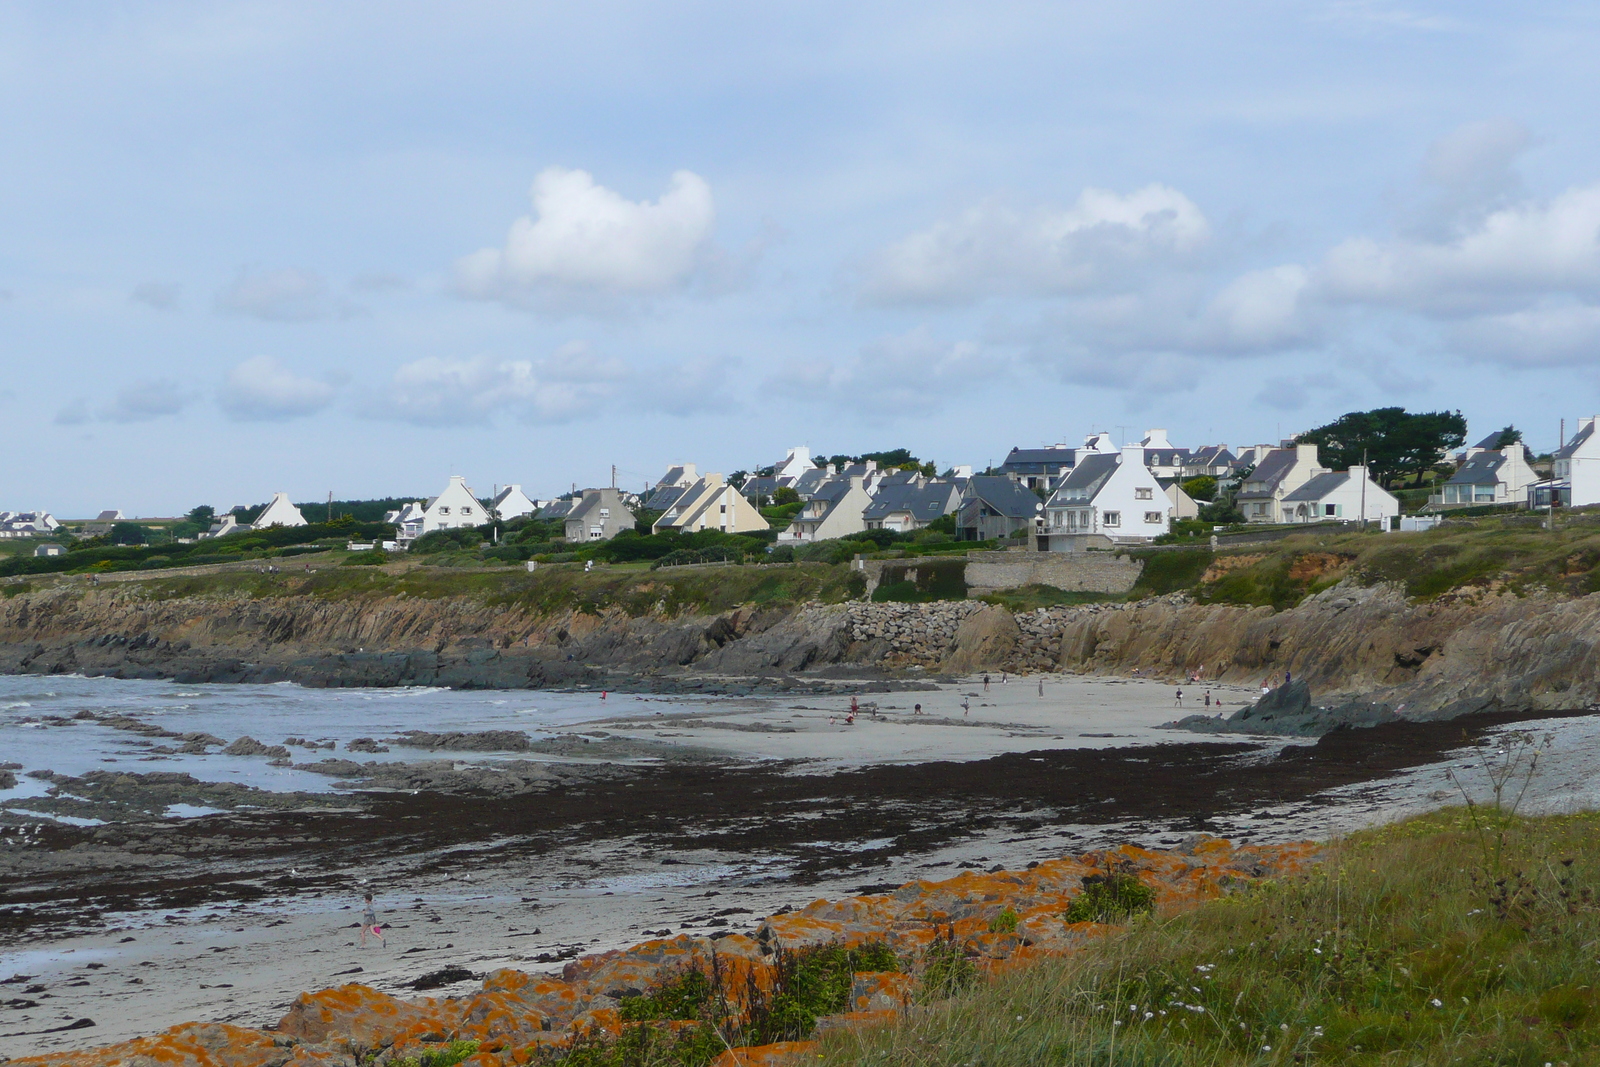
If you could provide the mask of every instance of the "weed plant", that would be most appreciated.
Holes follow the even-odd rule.
[[[1479,833],[1470,809],[1456,808],[1359,834],[1329,846],[1321,863],[1307,876],[1255,884],[1183,914],[1135,918],[1124,934],[1091,943],[1076,954],[1007,973],[878,1030],[828,1034],[821,1064],[874,1066],[1001,1067],[1043,1064],[1231,1065],[1236,1064],[1572,1065],[1600,1063],[1600,996],[1594,976],[1600,949],[1600,909],[1593,891],[1600,869],[1600,817],[1593,813],[1535,818],[1507,814],[1502,859],[1526,881],[1514,913],[1487,906],[1479,866]]]

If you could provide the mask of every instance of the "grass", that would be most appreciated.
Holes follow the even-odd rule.
[[[1040,608],[1062,606],[1076,606],[1085,604],[1119,602],[1127,599],[1125,595],[1078,591],[1064,591],[1048,585],[1032,584],[1014,589],[1001,590],[977,598],[985,602],[1003,607],[1015,613],[1030,611]]]
[[[888,1028],[829,1034],[819,1063],[865,1067],[1072,1064],[1210,1065],[1327,1063],[1389,1065],[1600,1063],[1600,992],[1594,979],[1600,946],[1600,904],[1593,889],[1600,874],[1600,817],[1593,813],[1528,819],[1497,816],[1506,832],[1506,869],[1526,884],[1513,903],[1505,906],[1468,811],[1458,808],[1350,837],[1329,847],[1324,863],[1309,877],[1264,883],[1186,913],[1135,919],[1123,935],[1092,943],[1072,957],[1040,962],[919,1009]]]

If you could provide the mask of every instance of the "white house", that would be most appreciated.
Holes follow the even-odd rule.
[[[249,531],[254,527],[248,524],[240,524],[235,514],[231,511],[218,517],[208,529],[198,535],[200,539],[212,539]]]
[[[882,485],[863,512],[864,527],[868,529],[886,529],[903,533],[921,529],[947,514],[955,513],[962,502],[962,489],[955,482],[939,479],[927,479],[918,473],[907,482]]]
[[[487,511],[476,498],[462,476],[452,475],[446,488],[441,494],[426,501],[410,504],[395,514],[392,520],[399,528],[398,542],[402,548],[417,538],[437,530],[476,527],[488,521]]]
[[[712,529],[731,534],[767,530],[769,525],[756,508],[734,487],[728,484],[721,473],[710,473],[698,479],[670,506],[652,526],[652,534],[673,531],[689,533]]]
[[[1096,534],[1117,541],[1146,540],[1170,532],[1170,502],[1161,485],[1146,466],[1143,445],[1128,445],[1116,453],[1096,452],[1082,457],[1045,505],[1045,527],[1042,535],[1051,551],[1072,551],[1083,537]]]
[[[1581,418],[1574,436],[1553,454],[1553,480],[1558,488],[1564,489],[1563,497],[1571,507],[1600,503],[1600,434],[1596,434],[1596,423],[1600,416]]]
[[[1527,503],[1529,486],[1539,481],[1539,477],[1529,463],[1526,446],[1515,441],[1505,449],[1489,450],[1475,447],[1468,450],[1465,460],[1450,479],[1441,488],[1440,503],[1445,506],[1505,503]]]
[[[266,529],[274,526],[287,527],[295,527],[307,525],[307,521],[297,507],[290,502],[286,492],[275,492],[270,502],[251,525],[254,530]]]
[[[1179,477],[1189,461],[1191,451],[1174,447],[1167,438],[1167,431],[1163,428],[1148,429],[1141,443],[1144,450],[1144,458],[1146,465],[1157,478],[1163,479]]]
[[[1235,505],[1250,523],[1272,523],[1296,521],[1284,517],[1283,498],[1316,476],[1329,471],[1321,467],[1316,444],[1298,444],[1291,448],[1273,449],[1258,457],[1254,468],[1244,479],[1240,490],[1235,497]]]
[[[819,486],[779,537],[782,543],[806,543],[843,537],[866,529],[865,514],[873,499],[866,489],[864,472],[832,479]]]
[[[803,446],[789,448],[784,459],[774,465],[773,478],[777,487],[790,486],[805,472],[816,467],[810,455],[809,447]]]
[[[59,528],[60,524],[50,513],[41,511],[29,512],[19,512],[3,511],[0,515],[0,537],[9,538],[28,538],[50,534]]]
[[[1283,496],[1279,506],[1283,522],[1304,523],[1326,521],[1377,521],[1385,523],[1400,512],[1398,499],[1373,481],[1367,468],[1358,465],[1341,472],[1330,471],[1318,474]]]
[[[520,484],[511,484],[501,489],[491,500],[491,507],[493,514],[503,521],[534,514],[540,506],[524,493]]]

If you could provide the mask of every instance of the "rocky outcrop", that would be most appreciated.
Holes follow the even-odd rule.
[[[904,970],[855,973],[841,1012],[819,1020],[819,1029],[878,1024],[894,1019],[914,1001],[931,944],[971,962],[980,973],[1046,956],[1060,955],[1116,927],[1067,917],[1084,887],[1113,870],[1151,888],[1157,910],[1170,911],[1210,900],[1255,880],[1301,873],[1317,860],[1314,844],[1236,847],[1222,839],[1198,837],[1180,851],[1160,852],[1130,846],[1032,864],[1024,871],[967,871],[950,880],[910,882],[887,894],[817,901],[799,910],[766,916],[753,931],[708,938],[684,935],[573,960],[558,977],[502,969],[487,976],[480,989],[458,997],[402,999],[358,983],[299,995],[271,1032],[216,1024],[185,1024],[158,1035],[101,1048],[10,1060],[14,1067],[313,1067],[354,1067],[421,1059],[460,1040],[478,1041],[473,1067],[515,1067],[574,1045],[619,1036],[627,1026],[688,1027],[689,1021],[625,1023],[618,1009],[623,1000],[649,992],[693,969],[719,980],[735,1013],[747,1010],[740,991],[771,986],[774,960],[781,952],[822,945],[882,945],[893,951]],[[727,1052],[721,1065],[774,1063],[817,1049],[812,1043],[785,1042]],[[743,1024],[725,1019],[725,1031],[737,1034]]]

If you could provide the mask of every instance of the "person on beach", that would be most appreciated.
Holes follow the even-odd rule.
[[[986,672],[983,676],[983,688],[985,692],[989,691],[990,685],[990,676]]]
[[[1175,707],[1182,708],[1183,692],[1181,688],[1176,690],[1175,697]]]
[[[856,697],[852,696],[850,704],[850,713],[853,717],[858,711],[858,701]]]
[[[847,715],[845,719],[846,725],[853,725],[857,714],[853,708]]]
[[[921,703],[914,704],[914,715],[920,715],[923,713]]]
[[[1284,681],[1285,686],[1289,685],[1292,679],[1291,671],[1285,670]]]
[[[1270,678],[1264,678],[1261,687],[1261,694],[1263,697],[1267,696],[1270,691]]]
[[[1044,687],[1042,675],[1038,681],[1038,694],[1041,699],[1044,695]]]
[[[970,715],[970,699],[964,698],[962,705],[964,711],[964,715]]]
[[[363,949],[366,945],[367,937],[369,933],[379,941],[380,947],[386,947],[386,937],[382,927],[378,922],[372,892],[366,892],[363,897],[364,911],[363,909],[360,943]]]
[[[1206,707],[1211,707],[1211,696],[1208,690],[1204,693],[1204,703]]]

